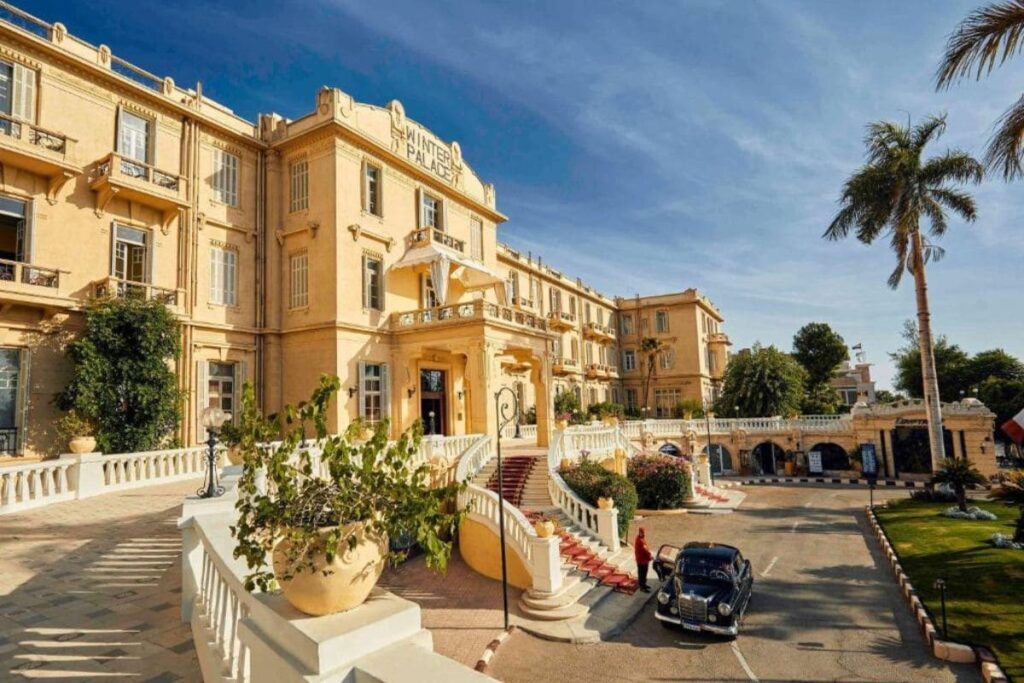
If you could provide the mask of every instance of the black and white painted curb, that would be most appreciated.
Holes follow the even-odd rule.
[[[988,683],[1005,683],[1009,680],[988,649],[940,639],[934,623],[900,564],[897,556],[887,536],[878,521],[873,509],[866,505],[866,515],[872,531],[887,559],[904,597],[913,615],[919,623],[927,644],[933,655],[942,660],[960,663],[978,662],[984,680]]]
[[[490,642],[475,666],[475,670],[481,673],[485,673],[493,656],[495,655],[498,648],[509,636],[515,630],[516,626],[510,626],[508,630],[502,631],[499,636]]]
[[[755,477],[753,478],[720,478],[715,483],[728,482],[745,485],[794,484],[823,484],[867,486],[870,482],[863,478],[829,477]],[[902,489],[926,488],[928,481],[906,480],[878,479],[875,484],[877,489]]]

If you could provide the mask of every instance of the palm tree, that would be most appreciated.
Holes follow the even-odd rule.
[[[987,481],[977,468],[966,458],[948,458],[943,461],[941,469],[934,474],[932,479],[933,483],[945,484],[951,487],[955,493],[959,509],[967,513],[967,499],[966,490],[968,486],[977,485],[984,485]]]
[[[665,349],[664,343],[659,339],[652,337],[643,337],[639,344],[638,351],[641,358],[642,376],[642,403],[641,407],[649,407],[649,397],[651,381],[655,370],[658,355]],[[650,415],[645,415],[645,417],[650,417]]]
[[[931,259],[937,260],[945,253],[941,248],[926,241],[922,233],[921,219],[927,219],[929,235],[938,238],[947,232],[947,210],[970,222],[976,219],[976,203],[971,195],[950,185],[981,182],[984,171],[982,164],[961,150],[948,150],[940,156],[923,159],[925,146],[941,136],[945,129],[945,116],[931,116],[915,126],[884,122],[870,123],[865,139],[867,163],[847,180],[842,191],[839,210],[823,236],[831,241],[845,238],[852,231],[858,240],[868,245],[880,237],[888,237],[898,262],[887,282],[894,290],[900,283],[905,270],[914,276],[923,382],[933,472],[938,470],[945,457],[940,401],[933,351],[925,265]]]
[[[974,11],[963,20],[949,38],[943,58],[936,75],[937,90],[949,88],[953,83],[972,76],[979,80],[1024,48],[1024,0],[1011,0],[1007,2],[990,4]],[[986,164],[1001,173],[1006,181],[1024,175],[1022,137],[1024,133],[1024,97],[1021,97],[1003,113],[989,141],[985,156]]]
[[[1015,527],[1014,541],[1018,543],[1024,543],[1024,470],[1013,470],[1007,474],[1001,484],[992,488],[992,496],[1008,505],[1019,507],[1019,515]]]

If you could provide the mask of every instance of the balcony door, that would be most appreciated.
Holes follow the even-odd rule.
[[[13,348],[0,348],[0,455],[14,455],[18,449],[18,438],[19,382],[21,371],[21,350]]]
[[[446,405],[446,371],[434,369],[423,369],[420,373],[420,415],[423,422],[424,433],[428,435],[442,435],[447,434]]]
[[[113,276],[124,282],[139,283],[149,283],[149,235],[146,231],[116,224],[113,249]]]
[[[25,202],[8,197],[0,196],[0,260],[0,280],[13,280],[15,275],[15,268],[12,262],[27,262],[29,258],[27,221],[26,223],[27,206]]]
[[[150,121],[142,117],[122,109],[119,113],[118,129],[118,151],[124,158],[121,164],[122,173],[139,177],[146,177],[146,168],[139,164],[132,163],[131,160],[151,165],[150,152]]]

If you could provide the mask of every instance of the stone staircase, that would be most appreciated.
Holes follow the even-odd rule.
[[[514,453],[503,457],[503,498],[520,509],[530,520],[542,515],[555,522],[560,540],[559,548],[562,561],[562,586],[558,592],[550,595],[538,595],[528,591],[523,593],[519,606],[526,618],[545,621],[583,619],[603,601],[615,592],[631,595],[637,591],[636,568],[632,548],[628,546],[615,549],[608,548],[574,524],[559,508],[552,506],[548,486],[547,455]],[[473,483],[497,492],[498,488],[496,460],[492,459],[474,477]]]

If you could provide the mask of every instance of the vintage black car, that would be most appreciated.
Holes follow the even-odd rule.
[[[738,549],[727,545],[704,542],[691,542],[680,548],[669,545],[661,546],[653,562],[655,571],[663,583],[657,595],[656,617],[666,627],[680,626],[687,630],[735,637],[738,633],[739,624],[751,598],[753,579],[749,561],[745,560]]]

